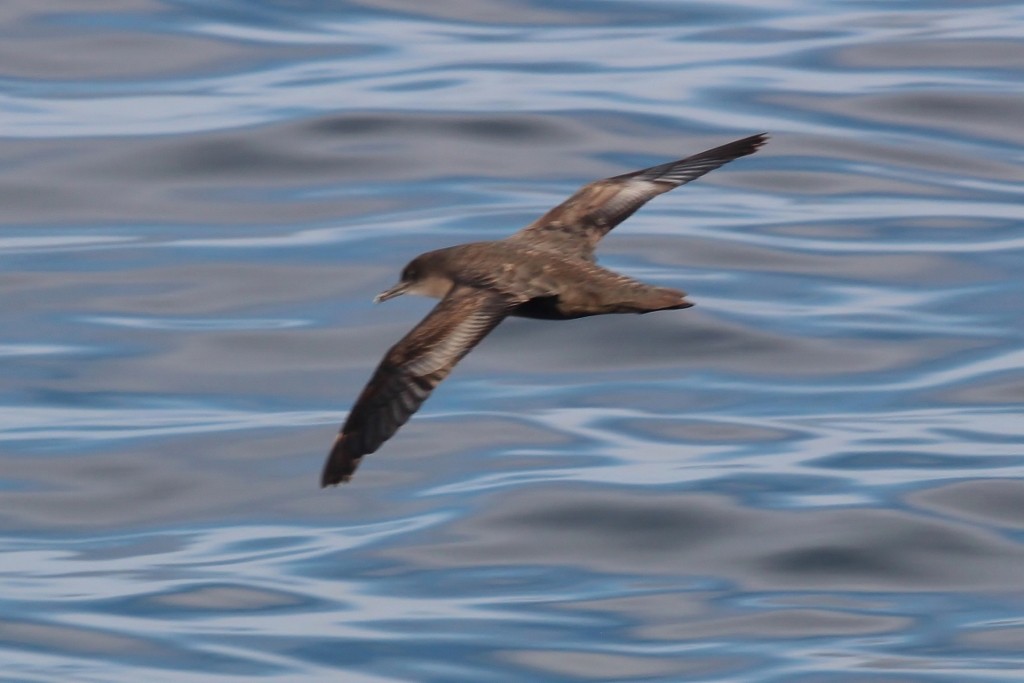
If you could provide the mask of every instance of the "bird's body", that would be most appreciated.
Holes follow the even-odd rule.
[[[508,315],[540,319],[563,320],[609,313],[646,312],[680,304],[684,292],[647,285],[605,269],[590,261],[565,257],[556,252],[508,240],[463,244],[422,254],[413,264],[428,263],[430,274],[405,292],[442,299],[456,285],[483,290],[505,299],[511,305]]]
[[[389,350],[352,408],[325,464],[321,482],[324,487],[349,480],[365,454],[374,452],[411,416],[458,361],[507,316],[560,320],[612,313],[642,313],[691,307],[682,291],[642,283],[596,265],[593,250],[602,237],[651,198],[694,179],[738,157],[753,153],[767,140],[765,135],[756,135],[674,162],[591,183],[530,225],[504,240],[463,244],[422,254],[405,266],[400,283],[376,297],[379,302],[408,292],[442,299],[420,324]]]

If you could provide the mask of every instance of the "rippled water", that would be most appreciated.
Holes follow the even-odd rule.
[[[0,681],[667,681],[848,682],[1019,681],[1024,663],[1024,59],[1024,10],[1018,2],[580,2],[355,0],[349,3],[119,0],[8,0],[0,9],[0,364]],[[342,489],[317,490],[318,469],[340,421],[383,351],[432,305],[407,297],[376,308],[369,302],[415,253],[467,240],[500,238],[559,202],[583,182],[675,158],[763,130],[773,135],[766,149],[652,202],[604,242],[601,262],[638,278],[688,290],[698,308],[639,317],[610,316],[563,323],[508,320],[472,354],[405,428]]]

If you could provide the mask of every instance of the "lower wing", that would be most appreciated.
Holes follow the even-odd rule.
[[[492,291],[455,286],[418,325],[388,351],[351,410],[329,454],[322,473],[321,486],[327,486],[349,481],[364,456],[375,451],[399,429],[419,408],[433,390],[462,358],[508,315],[513,304],[506,298]]]

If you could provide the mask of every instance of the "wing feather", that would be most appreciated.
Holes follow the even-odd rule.
[[[437,385],[446,378],[458,361],[463,357],[508,315],[512,304],[508,300],[493,292],[467,287],[456,287],[410,332],[387,352],[350,412],[326,461],[320,484],[326,486],[348,481],[365,455],[374,452],[387,440],[415,413]]]
[[[655,196],[687,183],[737,158],[754,153],[768,140],[765,133],[746,138],[679,160],[594,182],[584,186],[568,199],[533,223],[510,237],[511,241],[526,241],[532,246],[592,261],[594,249],[602,237]]]

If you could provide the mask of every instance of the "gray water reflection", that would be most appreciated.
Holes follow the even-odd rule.
[[[1018,2],[818,3],[563,2],[370,0],[340,4],[113,0],[94,3],[13,1],[0,5],[0,445],[0,678],[22,681],[587,681],[1018,681],[1021,667],[1024,374],[1021,202],[1021,9]],[[486,340],[346,489],[318,492],[315,480],[328,442],[381,353],[430,308],[426,300],[369,304],[412,255],[452,243],[505,236],[592,179],[623,172],[764,130],[773,135],[765,150],[654,201],[608,238],[600,256],[610,268],[690,292],[698,308],[674,314],[550,323],[510,320]]]

